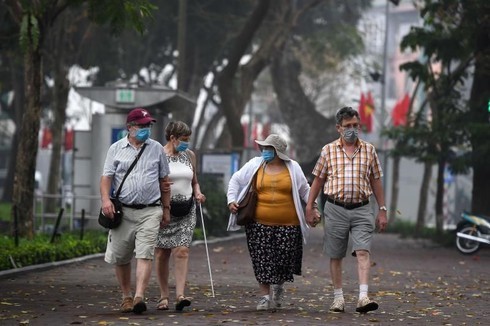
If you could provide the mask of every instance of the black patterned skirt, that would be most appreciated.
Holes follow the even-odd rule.
[[[252,262],[255,276],[258,282],[262,284],[281,284],[285,282],[294,282],[293,274],[301,275],[303,246],[301,229],[300,226],[270,226],[257,223],[253,223],[245,227],[248,247]]]
[[[197,205],[193,204],[191,210],[187,215],[180,217],[171,216],[170,220],[170,224],[159,230],[159,232],[156,247],[164,249],[170,249],[178,247],[189,247],[191,243],[194,231],[196,224],[196,206]]]

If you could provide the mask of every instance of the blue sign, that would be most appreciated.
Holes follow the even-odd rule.
[[[112,128],[111,140],[111,144],[114,143],[119,140],[126,136],[128,132],[127,131],[125,128]]]

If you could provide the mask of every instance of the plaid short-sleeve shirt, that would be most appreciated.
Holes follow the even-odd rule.
[[[375,149],[373,145],[362,140],[358,139],[356,148],[352,157],[348,157],[339,138],[323,147],[319,158],[312,173],[316,176],[325,179],[324,192],[328,197],[342,202],[351,203],[357,203],[368,199],[372,192],[369,179],[372,175],[376,179],[380,179],[383,175],[380,163]]]

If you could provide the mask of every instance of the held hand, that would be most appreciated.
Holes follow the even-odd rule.
[[[229,204],[228,207],[231,213],[236,214],[238,210],[238,204],[235,202],[233,202]]]
[[[107,199],[102,201],[102,211],[103,215],[113,220],[115,212],[115,208],[111,200],[109,199]]]
[[[387,215],[386,211],[381,211],[381,209],[378,213],[376,220],[376,223],[378,227],[378,231],[381,232],[385,231],[387,227],[388,222],[387,219]]]
[[[165,192],[170,192],[171,190],[171,185],[174,183],[170,181],[164,181],[163,184],[163,189],[160,191]]]
[[[315,208],[308,208],[307,206],[306,211],[306,216],[305,216],[307,224],[311,226],[311,227],[315,227],[320,221],[320,215],[317,209]]]
[[[160,223],[160,228],[162,228],[168,225],[169,225],[170,221],[170,213],[169,209],[164,208],[163,210],[163,214],[162,219]]]
[[[196,195],[195,198],[198,203],[204,203],[206,200],[206,198],[204,194],[200,193]]]

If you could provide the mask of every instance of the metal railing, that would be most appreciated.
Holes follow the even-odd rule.
[[[76,228],[78,228],[77,222],[81,221],[82,213],[83,209],[85,213],[84,218],[86,221],[97,220],[100,207],[100,196],[96,195],[74,195],[70,193],[64,194],[42,194],[36,193],[34,196],[34,205],[33,209],[34,213],[34,229],[39,229],[44,233],[48,228],[48,221],[56,221],[59,213],[59,210],[63,208],[65,213],[67,213],[68,219],[65,217],[62,218],[64,227],[67,225],[69,230],[72,231]],[[56,200],[56,211],[47,211],[47,200],[49,199]]]

